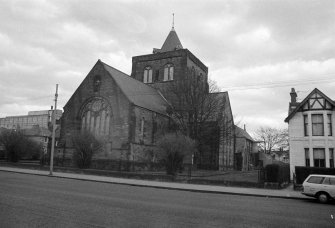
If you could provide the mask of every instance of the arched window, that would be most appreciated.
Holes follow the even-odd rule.
[[[167,64],[164,68],[164,81],[168,81],[173,80],[174,72],[174,66],[171,64]]]
[[[144,83],[152,83],[152,68],[149,66],[144,69],[143,80]]]
[[[92,133],[96,136],[100,136],[109,135],[110,129],[111,113],[111,109],[107,102],[104,99],[100,98],[96,98],[85,104],[81,112],[81,130],[84,131],[88,131]]]

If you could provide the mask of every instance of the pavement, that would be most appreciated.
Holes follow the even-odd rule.
[[[8,167],[0,167],[0,171],[20,173],[27,174],[44,176],[48,176],[52,178],[63,178],[80,180],[87,181],[91,181],[115,184],[129,185],[131,186],[148,187],[164,189],[177,190],[208,193],[223,194],[241,195],[263,197],[275,198],[298,199],[310,199],[309,197],[302,195],[300,191],[294,191],[292,185],[288,186],[287,188],[278,190],[276,189],[247,188],[239,187],[217,186],[209,185],[203,185],[183,183],[154,181],[133,179],[111,177],[82,174],[71,173],[53,172],[53,175],[50,175],[48,171]]]

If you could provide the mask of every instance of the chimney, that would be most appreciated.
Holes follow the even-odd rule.
[[[244,123],[244,131],[246,131],[246,125]]]
[[[290,97],[291,95],[291,103],[296,103],[297,101],[297,93],[296,93],[294,88],[291,88]]]
[[[53,106],[51,106],[51,110],[53,110]]]

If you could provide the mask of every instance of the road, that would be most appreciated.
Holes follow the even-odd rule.
[[[0,171],[0,226],[5,228],[18,227],[97,227],[249,227],[335,227],[335,204],[322,205],[312,200],[300,200],[215,194],[160,189],[84,181],[5,172]]]

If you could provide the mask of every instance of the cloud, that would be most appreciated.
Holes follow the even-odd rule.
[[[331,0],[317,1],[204,1],[156,1],[152,0],[138,1],[111,1],[107,0],[95,1],[86,0],[60,1],[26,0],[28,1],[2,1],[0,9],[0,116],[23,114],[30,110],[49,108],[53,103],[55,84],[59,84],[59,107],[63,107],[98,59],[128,74],[131,73],[131,57],[152,53],[152,49],[161,47],[172,25],[172,13],[175,13],[175,28],[184,47],[187,48],[209,67],[210,78],[216,80],[218,85],[229,92],[233,113],[252,131],[262,125],[285,127],[284,119],[287,114],[290,87],[296,87],[299,99],[303,99],[311,90],[317,87],[331,98],[335,99],[334,85],[335,65],[335,36],[334,15],[335,2]]]

